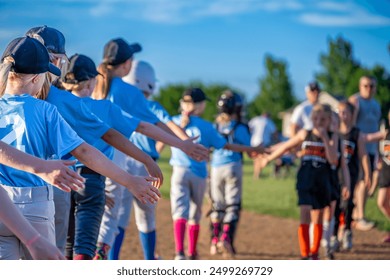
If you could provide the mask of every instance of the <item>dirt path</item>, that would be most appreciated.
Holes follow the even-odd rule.
[[[300,259],[297,235],[298,221],[289,219],[257,214],[249,212],[243,211],[237,233],[235,244],[237,252],[236,259],[247,260],[279,260]],[[383,244],[381,241],[386,233],[374,229],[368,232],[354,231],[354,244],[353,249],[349,252],[344,252],[336,253],[336,259],[345,259],[354,260],[363,259],[367,260],[372,259],[390,259],[390,244]],[[168,200],[162,199],[159,203],[157,209],[157,250],[162,259],[169,260],[174,259],[174,250],[173,229],[170,211],[170,205]],[[135,260],[143,259],[142,249],[139,243],[138,233],[134,221],[133,216],[131,223],[126,235],[120,259]],[[201,229],[198,246],[198,252],[201,259],[223,259],[219,256],[211,258],[209,254],[209,243],[210,239],[209,235],[208,220],[204,217],[201,222]]]

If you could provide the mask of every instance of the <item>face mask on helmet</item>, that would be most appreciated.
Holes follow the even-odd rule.
[[[231,115],[235,113],[240,113],[240,111],[242,107],[242,101],[241,96],[237,94],[230,91],[227,92],[222,94],[218,100],[217,105],[218,113],[225,113]]]

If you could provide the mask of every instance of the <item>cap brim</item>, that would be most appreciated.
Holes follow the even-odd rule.
[[[129,46],[131,50],[131,51],[133,54],[139,52],[143,51],[142,50],[142,49],[141,45],[137,43],[132,43],[134,44],[130,44]]]
[[[49,67],[48,71],[53,74],[57,76],[61,76],[61,72],[60,69],[53,64],[51,63],[49,63]]]

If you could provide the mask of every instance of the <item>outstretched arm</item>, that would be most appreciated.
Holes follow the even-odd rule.
[[[196,160],[200,161],[207,160],[209,155],[208,149],[201,145],[193,142],[196,138],[189,138],[184,141],[176,137],[169,134],[162,130],[158,127],[149,123],[141,121],[139,125],[136,130],[136,131],[156,140],[164,143],[171,146],[176,147],[180,149],[185,153]]]
[[[84,187],[84,178],[69,168],[69,166],[73,165],[77,162],[73,161],[49,160],[44,160],[22,152],[5,143],[0,140],[0,163],[8,166],[34,174],[38,176],[48,183],[64,191],[68,192],[72,190],[78,191],[77,190]]]
[[[109,144],[125,154],[144,164],[150,175],[158,179],[155,186],[160,187],[163,182],[163,175],[159,167],[155,161],[147,154],[142,151],[132,143],[125,137],[120,133],[114,129],[110,129],[103,135],[102,139]]]
[[[147,200],[154,204],[161,196],[159,190],[152,184],[158,179],[147,176],[144,177],[131,175],[120,168],[106,157],[105,155],[95,148],[87,143],[83,143],[70,153],[85,165],[98,173],[111,179],[124,186],[138,198],[142,203],[146,203]]]

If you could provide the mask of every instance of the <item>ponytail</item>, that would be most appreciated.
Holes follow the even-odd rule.
[[[97,82],[94,90],[92,94],[92,98],[97,99],[106,99],[108,95],[113,77],[113,70],[115,69],[114,66],[108,65],[108,63],[104,62],[99,65],[97,71],[101,74],[96,77],[97,78]]]
[[[2,63],[0,65],[0,97],[4,95],[7,84],[8,79],[10,71],[13,66],[15,61],[14,60],[11,56],[8,56],[4,58]]]

